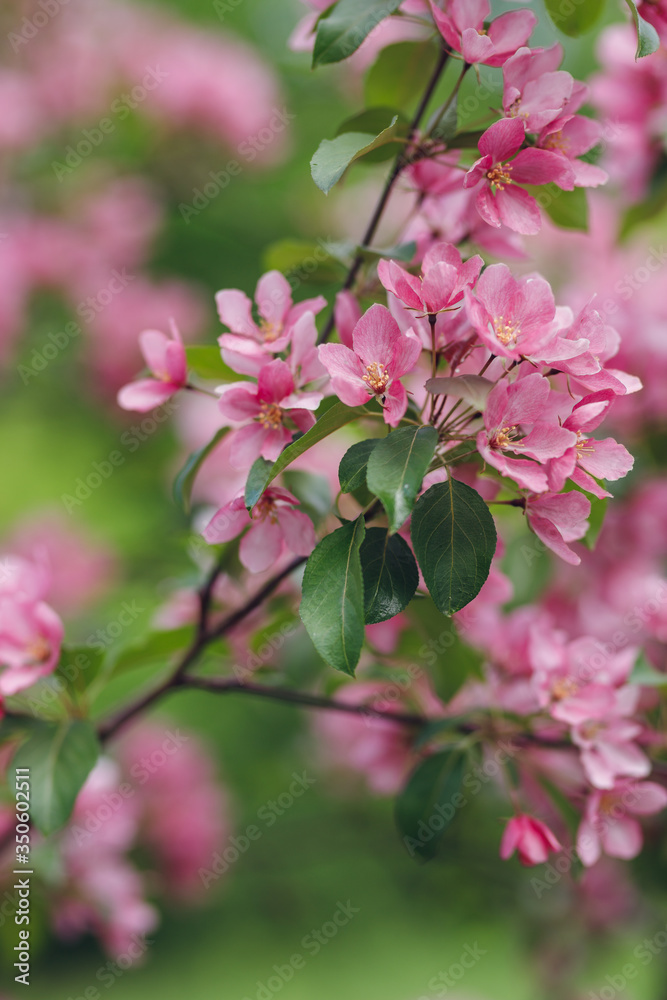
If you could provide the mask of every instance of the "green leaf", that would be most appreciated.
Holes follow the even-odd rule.
[[[364,637],[364,584],[359,553],[365,532],[363,515],[356,520],[344,525],[321,540],[309,558],[304,572],[300,612],[301,618],[316,649],[327,663],[336,669],[353,676],[362,649]]]
[[[31,792],[30,816],[33,822],[42,833],[49,834],[63,826],[69,818],[77,796],[88,775],[98,759],[100,747],[93,725],[86,721],[76,720],[59,723],[43,723],[32,731],[27,741],[19,749],[12,760],[11,779],[14,786],[16,781],[16,769],[28,768],[30,772]]]
[[[367,485],[367,467],[370,456],[381,439],[369,439],[356,443],[350,447],[341,460],[338,471],[339,480],[342,492],[351,494]]]
[[[437,719],[425,723],[419,730],[413,744],[415,750],[420,749],[427,745],[440,735],[453,732],[460,738],[460,728],[464,720],[462,716],[452,716],[452,717]]]
[[[176,477],[173,487],[173,494],[175,502],[188,514],[190,507],[190,498],[195,479],[202,464],[228,432],[231,428],[225,427],[218,430],[207,444],[196,452],[191,453],[183,467]]]
[[[265,271],[278,270],[287,275],[294,275],[304,282],[326,283],[339,281],[345,269],[324,240],[319,242],[293,239],[284,239],[270,245],[262,256]]]
[[[403,0],[341,0],[330,7],[318,21],[312,62],[313,68],[320,65],[338,62],[351,56],[380,21],[396,11]]]
[[[435,55],[435,48],[429,40],[425,42],[401,42],[388,46],[381,51],[378,57],[367,73],[364,86],[365,103],[369,106],[378,106],[385,105],[404,109],[416,105],[417,95],[423,93],[432,74]]]
[[[251,467],[248,475],[245,487],[245,505],[248,511],[253,508],[260,498],[266,487],[273,466],[272,462],[268,461],[261,457],[258,457]]]
[[[458,125],[458,95],[456,95],[447,108],[443,112],[443,108],[436,109],[426,128],[426,133],[430,138],[447,144],[455,138]]]
[[[638,59],[656,52],[660,46],[660,39],[656,30],[652,25],[639,15],[637,4],[632,0],[625,0],[632,14],[637,34],[638,42],[635,59]]]
[[[320,441],[347,424],[360,417],[369,415],[369,411],[364,406],[351,408],[342,403],[337,401],[318,417],[316,424],[308,431],[297,439],[283,451],[272,467],[267,480],[264,485],[264,489],[285,469],[300,456]]]
[[[373,136],[383,132],[388,122],[396,122],[395,132],[396,140],[407,138],[410,130],[409,124],[400,111],[389,107],[371,107],[345,120],[338,128],[336,134],[338,136],[351,133],[360,133]],[[386,143],[364,154],[365,162],[373,163],[386,161],[396,155],[397,149],[393,143]]]
[[[437,377],[426,380],[425,388],[430,394],[451,396],[463,400],[466,404],[474,406],[476,410],[483,411],[489,394],[495,383],[481,376],[471,374],[462,376],[446,377]]]
[[[667,686],[667,674],[661,672],[655,669],[646,657],[645,653],[641,652],[628,679],[628,683],[651,687],[662,687]]]
[[[388,620],[404,610],[414,595],[419,582],[418,568],[409,546],[400,535],[390,535],[385,528],[375,527],[367,530],[360,552],[364,587],[365,624],[374,624]]]
[[[599,498],[589,495],[591,503],[591,509],[588,520],[589,522],[589,527],[582,542],[591,550],[595,549],[599,536],[603,526],[607,508],[607,498]]]
[[[358,246],[358,251],[366,257],[374,259],[381,258],[388,258],[407,263],[412,262],[417,248],[415,241],[409,241],[409,242],[386,248],[374,248],[362,245]]]
[[[62,646],[61,656],[55,672],[56,676],[64,680],[69,690],[76,694],[83,693],[100,672],[104,659],[104,651],[86,646]]]
[[[548,184],[532,190],[539,204],[550,218],[562,229],[587,232],[589,223],[588,201],[585,188],[578,187],[571,191],[566,191],[559,188],[554,184]]]
[[[606,0],[582,0],[571,2],[560,0],[545,0],[546,9],[551,19],[558,29],[570,37],[577,37],[590,29],[602,15]]]
[[[151,632],[110,652],[105,665],[105,672],[108,677],[117,676],[127,671],[162,662],[166,665],[174,654],[185,649],[190,645],[194,634],[192,626],[188,625],[176,629]]]
[[[392,533],[398,530],[410,514],[424,477],[433,456],[438,440],[437,431],[431,426],[416,427],[401,427],[381,440],[369,457],[367,475],[367,481],[370,491],[381,499],[389,519],[389,526]]]
[[[411,535],[415,553],[429,591],[438,609],[448,615],[455,613],[471,602],[481,589],[488,576],[497,541],[495,525],[487,506],[479,494],[469,486],[451,478],[447,482],[434,485],[419,499],[414,508],[411,524]]]
[[[411,774],[405,787],[397,799],[395,813],[397,825],[406,847],[411,856],[417,856],[426,862],[434,857],[442,840],[446,829],[460,808],[467,804],[461,790],[465,769],[465,756],[458,750],[446,750],[432,755],[418,765]]]
[[[185,348],[188,368],[203,379],[229,382],[238,381],[238,375],[224,363],[219,346],[189,346]]]
[[[398,116],[394,116],[380,133],[347,132],[331,140],[323,139],[311,160],[311,174],[317,185],[326,195],[340,178],[351,163],[370,152],[389,143],[396,143],[404,130],[404,126],[399,122]]]
[[[331,490],[328,479],[324,476],[297,469],[287,469],[282,476],[286,488],[301,501],[300,510],[308,514],[316,525],[330,512],[332,505],[332,499]]]
[[[412,602],[408,612],[412,625],[411,633],[415,635],[421,634],[425,640],[417,651],[418,658],[427,666],[432,685],[438,696],[445,704],[449,703],[465,683],[471,679],[482,680],[484,676],[482,666],[484,659],[483,655],[464,641],[465,632],[462,639],[458,625],[452,620],[443,620],[442,615],[431,598]]]

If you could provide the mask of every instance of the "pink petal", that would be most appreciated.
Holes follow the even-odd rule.
[[[249,468],[261,454],[265,443],[270,433],[269,429],[261,426],[258,422],[254,422],[230,434],[230,462],[236,468]]]
[[[496,199],[491,190],[488,186],[483,186],[477,194],[475,205],[480,217],[489,225],[495,228],[500,228],[501,223],[498,205]]]
[[[259,400],[271,403],[278,403],[294,391],[294,380],[288,364],[280,359],[276,359],[263,367],[258,375],[257,396]]]
[[[569,160],[561,155],[545,150],[532,148],[521,150],[512,162],[512,179],[515,183],[536,185],[554,183],[565,190],[572,190],[574,186],[574,174]]]
[[[580,557],[567,546],[561,534],[552,522],[534,513],[528,515],[528,520],[531,528],[544,544],[558,555],[565,561],[573,565],[579,565],[581,561]]]
[[[274,270],[266,273],[259,279],[256,289],[255,298],[260,316],[269,323],[279,328],[283,323],[292,304],[292,296],[290,284],[281,272]]]
[[[390,360],[387,366],[387,372],[392,381],[413,370],[421,354],[422,348],[421,341],[410,331],[407,335],[401,335],[394,344]]]
[[[451,0],[448,7],[448,11],[458,31],[462,34],[465,29],[472,28],[477,29],[482,27],[483,22],[489,17],[491,11],[489,0]]]
[[[305,433],[315,425],[316,419],[313,413],[309,410],[301,408],[293,408],[288,411],[288,415],[302,433]]]
[[[502,190],[498,190],[495,195],[497,212],[502,223],[515,232],[525,235],[533,235],[541,230],[541,215],[535,199],[522,188],[510,183]]]
[[[459,280],[456,268],[446,263],[442,262],[431,267],[425,274],[422,284],[422,294],[425,310],[430,313],[435,313],[451,304],[454,299]]]
[[[411,308],[422,310],[421,283],[417,277],[406,272],[393,260],[382,259],[378,265],[378,276],[385,289],[392,292],[407,306]]]
[[[638,783],[630,788],[627,793],[627,808],[633,813],[639,815],[649,815],[657,813],[667,806],[667,790],[656,783],[648,781]]]
[[[239,557],[242,564],[251,572],[255,573],[262,572],[272,566],[279,558],[283,547],[282,532],[279,525],[268,517],[263,520],[256,522],[242,539],[239,548]]]
[[[278,522],[281,528],[286,545],[294,554],[306,556],[312,552],[317,542],[313,523],[305,513],[297,510],[284,508],[277,511]]]
[[[216,544],[226,542],[238,536],[250,522],[250,517],[243,502],[243,498],[239,498],[225,505],[216,512],[203,530],[202,535],[209,544]]]
[[[514,54],[518,49],[526,44],[537,22],[537,17],[531,10],[523,9],[510,11],[494,19],[490,24],[488,34],[498,54],[498,60],[488,65],[502,65],[508,54]]]
[[[292,435],[286,427],[282,426],[274,429],[269,429],[261,449],[261,456],[266,459],[273,462],[278,458],[284,448],[292,442]],[[300,411],[302,414],[306,414],[310,421],[309,425],[306,430],[314,423],[314,419],[308,411]],[[291,411],[294,413],[299,411]]]
[[[166,347],[165,361],[167,372],[169,379],[172,383],[184,386],[187,381],[187,366],[185,350],[181,342],[171,340]]]
[[[596,478],[614,481],[624,477],[632,468],[634,464],[634,458],[625,447],[611,438],[600,440],[590,440],[586,445],[594,448],[592,453],[585,451],[579,456],[579,464],[588,472]]]
[[[495,51],[494,46],[490,38],[485,34],[480,34],[475,28],[466,28],[461,35],[461,51],[466,62],[470,64],[483,63],[487,62],[493,55]]]
[[[385,402],[383,406],[385,423],[396,428],[406,411],[408,402],[407,394],[405,388],[399,381],[395,381],[390,385],[385,397]]]
[[[581,160],[575,160],[571,163],[574,174],[574,182],[576,187],[597,187],[605,184],[609,181],[609,176],[607,172],[595,164],[591,164]]]
[[[479,141],[479,149],[483,156],[491,156],[493,163],[500,163],[510,158],[522,146],[525,136],[525,130],[522,122],[517,119],[502,119],[492,125],[484,132]]]
[[[334,306],[335,327],[342,344],[352,350],[352,335],[354,327],[361,317],[361,310],[358,301],[352,292],[345,290],[337,293]]]
[[[243,422],[256,417],[260,409],[260,403],[257,396],[257,387],[253,384],[246,381],[225,386],[221,393],[218,405],[221,413],[230,421]]]
[[[579,826],[577,836],[577,852],[581,861],[585,866],[590,867],[598,861],[601,855],[601,849],[600,840],[593,824],[588,819],[584,819]]]
[[[603,820],[604,825],[600,835],[606,855],[627,860],[634,858],[640,853],[643,842],[643,837],[641,828],[638,822],[627,817],[616,818],[612,816]]]
[[[232,333],[249,336],[257,338],[259,334],[258,328],[252,319],[252,304],[249,298],[241,291],[234,289],[229,289],[218,292],[215,297],[219,317],[222,323],[228,327]]]
[[[515,450],[542,463],[552,459],[561,457],[567,450],[575,445],[577,441],[577,435],[554,423],[537,423],[528,435],[519,442]]]
[[[353,335],[354,350],[364,365],[375,363],[381,363],[388,364],[396,341],[401,335],[398,325],[387,308],[375,303],[362,317],[355,328]]]
[[[172,342],[165,334],[157,330],[150,329],[142,332],[139,336],[139,343],[142,354],[151,372],[159,378],[164,379],[169,375],[166,358],[167,347]]]
[[[143,379],[129,384],[121,388],[117,396],[118,405],[123,409],[141,412],[147,412],[162,404],[180,390],[180,386],[168,382],[149,379]]]

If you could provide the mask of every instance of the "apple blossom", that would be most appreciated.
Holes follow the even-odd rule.
[[[489,0],[445,0],[444,11],[435,0],[430,0],[431,11],[437,27],[447,43],[453,50],[462,54],[466,62],[472,64],[479,63],[491,66],[502,66],[509,56],[526,43],[537,21],[535,14],[527,8],[510,11],[497,17],[486,28],[485,23],[491,12]]]
[[[173,324],[171,339],[158,330],[146,330],[138,337],[143,356],[154,378],[144,379],[126,385],[118,392],[118,405],[124,409],[146,412],[160,405],[187,385],[187,365],[185,351],[177,328]]]
[[[523,814],[518,814],[508,821],[501,841],[500,855],[503,860],[507,860],[516,850],[522,865],[531,866],[543,863],[547,861],[549,853],[562,850],[562,846],[549,828],[541,821],[531,816]]]

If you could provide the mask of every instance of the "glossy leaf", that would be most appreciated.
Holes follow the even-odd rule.
[[[437,431],[431,426],[416,427],[409,426],[400,428],[384,437],[372,452],[368,460],[367,481],[370,491],[381,499],[388,516],[390,531],[394,532],[398,530],[410,514],[435,450],[438,439]]]
[[[316,547],[307,562],[303,578],[300,615],[315,648],[330,666],[352,676],[359,660],[364,638],[364,585],[359,551],[365,534],[364,518],[360,516],[356,521],[348,523],[323,538]]]
[[[396,122],[394,130],[395,141],[379,145],[374,149],[363,154],[366,162],[371,163],[382,162],[395,156],[398,150],[396,141],[407,138],[409,131],[409,125],[407,121],[399,110],[385,106],[367,108],[362,112],[347,119],[339,126],[336,132],[337,136],[349,133],[361,133],[375,135],[382,133],[386,127],[388,122]]]
[[[458,810],[467,803],[461,789],[465,771],[465,757],[460,751],[448,749],[429,756],[414,769],[397,800],[395,813],[397,825],[409,854],[426,861],[434,857],[444,836],[445,831],[454,818]]]
[[[32,730],[27,740],[19,749],[13,758],[10,773],[12,783],[16,782],[16,769],[28,768],[30,772],[31,794],[30,814],[33,822],[42,833],[48,834],[64,826],[70,816],[77,796],[88,775],[98,759],[100,746],[93,726],[88,721],[76,720],[59,723],[44,722]]]
[[[631,11],[637,34],[638,43],[636,53],[636,59],[650,55],[657,51],[660,46],[660,39],[656,30],[652,25],[639,15],[637,3],[633,0],[626,0],[627,5]]]
[[[338,62],[351,56],[359,47],[371,31],[385,18],[396,11],[402,0],[340,0],[331,6],[318,21],[312,61],[313,66]]]
[[[264,491],[272,469],[273,463],[259,456],[255,461],[251,467],[246,481],[244,498],[246,507],[249,512],[258,501]]]
[[[62,646],[60,659],[55,672],[55,676],[63,680],[70,691],[76,694],[84,692],[100,672],[104,659],[104,654],[102,650],[86,646]]]
[[[226,365],[221,356],[220,348],[213,346],[187,346],[185,349],[188,369],[203,379],[222,382],[233,382],[238,381],[239,375]]]
[[[431,42],[401,42],[388,46],[382,50],[366,75],[364,87],[365,103],[370,107],[385,105],[399,108],[403,110],[416,104],[419,95],[423,93],[432,74],[435,55],[435,50]]]
[[[378,133],[350,132],[342,134],[332,140],[324,139],[311,159],[311,174],[317,185],[326,195],[342,176],[350,164],[364,155],[389,143],[396,143],[403,129],[397,115],[386,122],[386,126]]]
[[[367,487],[367,470],[369,458],[381,439],[374,438],[359,442],[351,446],[340,461],[338,472],[340,486],[343,493],[358,495],[359,491],[365,490],[368,496],[368,503],[372,495]]]
[[[497,541],[494,521],[483,499],[473,488],[451,478],[447,482],[435,484],[419,499],[414,508],[411,524],[411,536],[414,550],[428,589],[438,609],[449,616],[460,610],[476,597],[488,576]]]
[[[404,610],[414,595],[419,582],[418,567],[409,546],[400,535],[390,535],[385,528],[375,527],[367,529],[360,551],[364,588],[365,624],[375,624],[392,618]]]

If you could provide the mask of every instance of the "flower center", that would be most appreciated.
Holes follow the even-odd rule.
[[[528,118],[528,114],[520,112],[521,104],[522,104],[521,97],[517,97],[514,102],[510,105],[509,110],[509,116],[512,118],[520,117]],[[507,169],[511,170],[511,168],[508,164],[506,168]]]
[[[275,323],[261,318],[259,325],[264,337],[264,341],[268,343],[274,342],[281,335],[283,327],[281,322]]]
[[[562,132],[561,130],[548,135],[541,144],[541,148],[549,150],[549,149],[559,151],[565,154],[569,148],[569,142]]]
[[[552,686],[551,691],[554,700],[559,701],[572,696],[576,694],[578,689],[577,682],[571,678],[561,678],[555,681]]]
[[[488,181],[498,190],[503,190],[505,185],[512,183],[510,175],[512,170],[511,164],[495,164],[486,174]]]
[[[598,722],[589,721],[582,725],[580,731],[584,739],[591,741],[595,740],[595,739],[604,727]]]
[[[48,660],[51,654],[51,646],[45,638],[41,637],[37,637],[27,644],[25,651],[30,662],[38,664],[43,663]]]
[[[275,500],[270,497],[267,497],[265,492],[257,503],[253,509],[252,514],[253,519],[262,520],[268,518],[275,523],[277,519],[277,513]]]
[[[577,430],[577,441],[575,445],[575,449],[578,457],[580,458],[585,454],[591,454],[595,452],[594,444],[591,439],[586,439],[581,430]]]
[[[374,394],[379,395],[384,394],[389,383],[389,377],[384,364],[374,362],[370,364],[366,365],[366,375],[362,376],[362,380],[366,382],[367,386]]]
[[[275,430],[282,425],[283,415],[281,408],[276,403],[264,403],[261,407],[258,418],[259,423],[264,427],[271,430]]]
[[[506,321],[502,315],[493,320],[494,331],[499,342],[504,346],[515,346],[517,342],[518,334],[521,328],[517,322],[512,322]]]
[[[507,449],[511,444],[517,433],[517,429],[516,425],[504,427],[496,432],[493,439],[493,446],[501,450]]]

